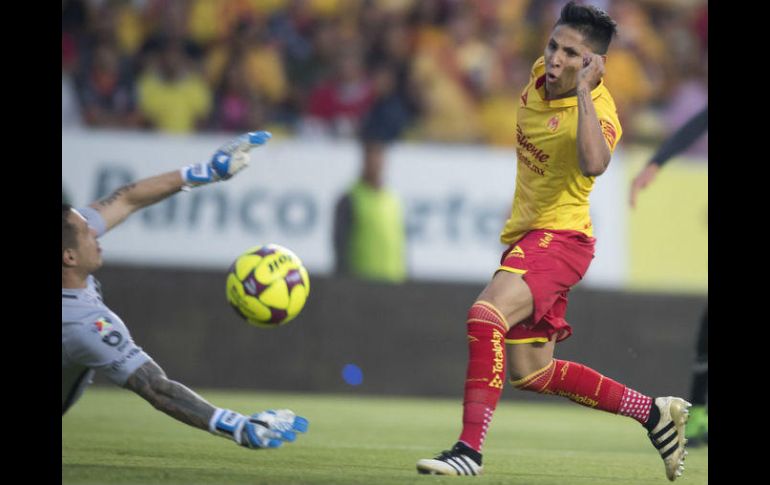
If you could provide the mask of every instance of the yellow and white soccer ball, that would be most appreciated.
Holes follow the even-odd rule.
[[[298,315],[304,306],[310,291],[309,275],[299,258],[291,250],[276,244],[268,244],[250,248],[236,259],[229,269],[226,285],[227,300],[239,315],[252,325],[269,328],[279,326],[292,320]]]

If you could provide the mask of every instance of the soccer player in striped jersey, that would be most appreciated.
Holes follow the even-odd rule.
[[[417,467],[419,473],[447,475],[478,475],[482,473],[482,446],[504,384],[506,365],[511,384],[519,390],[561,396],[587,407],[625,416],[640,422],[663,459],[666,475],[672,481],[682,474],[686,440],[684,433],[690,404],[678,397],[651,397],[615,381],[582,364],[553,358],[556,343],[570,337],[572,329],[565,319],[569,289],[582,279],[594,255],[594,241],[589,210],[589,196],[596,178],[606,170],[622,132],[613,99],[602,80],[607,51],[617,25],[606,13],[592,6],[566,3],[545,47],[544,56],[534,63],[529,82],[521,94],[517,130],[517,166],[516,187],[510,216],[501,232],[501,241],[508,246],[501,258],[501,265],[466,315],[469,353],[464,392],[462,430],[455,446],[432,459],[418,460]]]
[[[124,322],[104,304],[100,285],[92,274],[102,265],[102,251],[97,238],[122,222],[133,213],[188,188],[228,179],[248,165],[249,149],[266,143],[272,136],[267,132],[253,132],[241,136],[220,148],[208,163],[198,163],[123,186],[105,198],[77,210],[64,203],[62,207],[62,416],[79,399],[97,371],[102,373],[115,384],[135,392],[157,409],[186,424],[232,440],[237,444],[250,449],[274,448],[296,438],[296,433],[307,431],[307,420],[286,409],[265,411],[248,416],[226,409],[215,407],[183,384],[169,379],[157,363],[134,342]]]

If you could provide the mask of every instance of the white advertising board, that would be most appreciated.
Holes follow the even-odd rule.
[[[359,174],[360,148],[354,141],[276,139],[253,152],[251,166],[232,180],[183,193],[139,212],[102,238],[105,261],[168,266],[190,266],[226,269],[236,256],[251,246],[270,242],[287,246],[297,253],[312,273],[325,274],[333,269],[332,225],[334,204]],[[482,147],[399,143],[387,152],[386,184],[401,196],[406,213],[410,275],[413,279],[486,282],[497,267],[502,249],[497,237],[509,211],[515,184],[515,151]],[[127,132],[62,131],[62,187],[75,206],[84,205],[133,180],[180,168],[185,164],[206,160],[214,149],[230,137],[213,135],[175,136]],[[610,169],[598,181],[592,197],[592,215],[597,238],[597,255],[584,283],[596,286],[620,286],[625,279],[626,263],[622,176],[617,152]]]

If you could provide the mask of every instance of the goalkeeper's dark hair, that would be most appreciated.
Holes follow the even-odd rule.
[[[77,238],[77,232],[76,227],[67,219],[72,212],[72,207],[70,204],[62,203],[62,253],[67,249],[75,249],[78,247]]]
[[[575,1],[571,1],[562,8],[560,17],[554,26],[562,25],[566,25],[580,32],[596,54],[606,55],[613,36],[617,34],[617,23],[604,11],[591,5],[584,5],[576,4]]]

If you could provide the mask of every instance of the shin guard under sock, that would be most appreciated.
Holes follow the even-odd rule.
[[[505,348],[504,337],[507,330],[507,324],[504,317],[494,306],[487,302],[478,301],[469,310],[467,320],[467,331],[469,354],[464,393],[463,410],[463,428],[459,440],[475,450],[480,452],[490,422],[503,388],[505,369]]]

